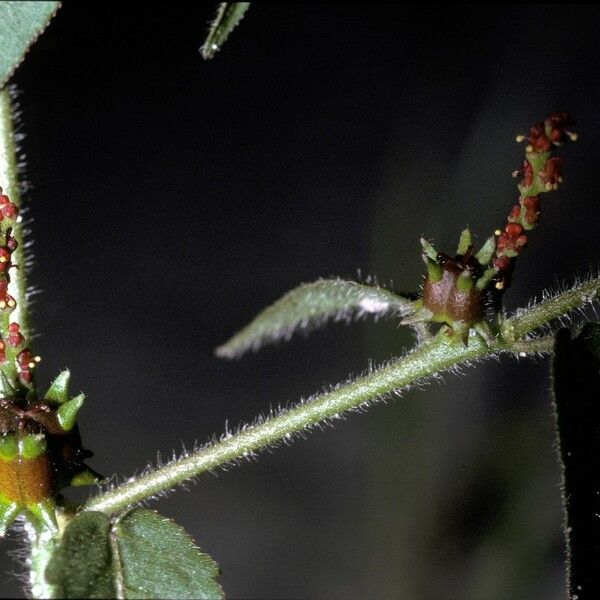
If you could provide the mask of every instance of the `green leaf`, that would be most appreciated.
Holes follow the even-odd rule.
[[[105,514],[98,512],[84,512],[75,517],[66,529],[50,562],[46,574],[49,583],[55,586],[57,598],[75,598],[162,599],[166,598],[197,599],[220,599],[224,597],[222,589],[216,580],[220,570],[211,557],[199,551],[188,534],[178,525],[154,512],[146,509],[135,509],[111,521]]]
[[[2,0],[0,4],[0,88],[2,88],[23,59],[25,54],[31,45],[43,31],[60,6],[60,1],[16,1]]]
[[[98,512],[84,512],[72,520],[64,532],[46,570],[46,577],[51,585],[56,585],[56,598],[108,598],[115,597],[115,589],[112,562],[113,563],[110,540],[111,522],[107,516]]]
[[[200,49],[203,59],[211,59],[220,48],[233,30],[239,23],[250,6],[250,2],[224,2],[219,5],[216,16],[210,26],[208,35],[203,45]]]
[[[563,502],[566,514],[565,522],[565,535],[567,543],[567,573],[569,598],[598,596],[593,592],[598,590],[598,554],[600,535],[600,471],[598,467],[600,452],[600,323],[587,323],[578,336],[572,339],[570,331],[565,329],[557,332],[553,368],[553,384],[560,455],[563,468]]]
[[[328,279],[302,285],[289,292],[279,300],[263,311],[242,330],[215,351],[219,357],[233,358],[241,355],[249,349],[256,350],[264,344],[281,339],[289,339],[297,329],[318,326],[330,319],[337,320],[349,320],[352,316],[361,317],[369,313],[379,317],[385,314],[401,316],[410,311],[410,300],[380,287],[361,284],[351,281],[336,279]]]

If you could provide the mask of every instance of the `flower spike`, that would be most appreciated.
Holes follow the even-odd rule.
[[[557,189],[563,178],[562,172],[563,162],[562,158],[551,156],[554,149],[569,140],[576,141],[577,135],[568,129],[573,124],[567,112],[550,113],[546,119],[531,126],[527,135],[517,135],[517,142],[527,142],[523,167],[512,174],[520,178],[519,185],[520,197],[509,213],[506,224],[484,243],[474,255],[472,235],[468,228],[461,233],[455,258],[437,252],[430,242],[422,237],[423,258],[427,269],[421,298],[413,303],[413,312],[404,318],[403,324],[428,321],[444,324],[450,337],[467,344],[471,328],[487,341],[494,335],[484,318],[486,306],[497,303],[500,295],[509,284],[515,261],[528,243],[528,232],[537,226],[541,210],[540,195]]]

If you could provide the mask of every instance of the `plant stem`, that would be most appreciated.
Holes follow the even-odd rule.
[[[125,483],[90,499],[83,509],[113,514],[198,475],[249,455],[269,445],[291,438],[294,434],[377,399],[465,362],[504,352],[515,353],[523,352],[525,340],[510,341],[517,331],[519,338],[573,309],[583,305],[600,290],[600,279],[592,279],[563,294],[543,302],[529,310],[530,318],[524,313],[504,321],[502,329],[509,339],[500,337],[489,344],[477,336],[471,336],[468,346],[449,342],[442,332],[431,341],[420,346],[409,354],[384,367],[354,381],[283,412],[256,425],[243,429],[236,434],[137,478],[132,478]],[[543,351],[545,347],[538,347],[535,351]]]
[[[13,111],[9,89],[6,85],[0,92],[0,185],[15,204],[21,208],[19,180],[19,170],[13,118]],[[29,313],[27,303],[27,287],[24,250],[24,244],[22,226],[22,218],[19,217],[13,228],[13,235],[19,244],[13,254],[15,261],[19,268],[12,269],[9,293],[16,299],[17,304],[10,318],[20,324],[20,331],[26,340],[30,340],[30,332]]]
[[[32,597],[37,599],[54,598],[54,586],[50,585],[46,580],[45,573],[46,568],[51,558],[57,538],[53,532],[47,529],[38,531],[30,524],[26,524],[26,531],[30,544],[31,551],[30,558],[30,588]]]
[[[9,234],[19,245],[12,251],[11,260],[17,268],[9,268],[10,280],[8,286],[8,294],[16,300],[16,305],[11,313],[5,306],[1,309],[0,334],[3,344],[3,363],[0,369],[12,388],[35,399],[34,379],[23,382],[16,365],[16,358],[19,351],[30,344],[30,329],[27,299],[27,286],[22,217],[18,216],[16,220],[2,219],[0,246],[4,245]],[[3,193],[9,196],[11,202],[20,209],[19,167],[15,137],[14,112],[9,89],[5,86],[0,92],[0,185],[3,189]],[[55,542],[55,532],[41,522],[34,526],[30,519],[26,516],[25,527],[31,550],[30,559],[30,582],[32,597],[37,598],[52,598],[52,589],[46,582],[44,574]],[[9,322],[18,323],[22,340],[16,347],[10,347],[6,342]],[[8,276],[3,271],[3,277]]]

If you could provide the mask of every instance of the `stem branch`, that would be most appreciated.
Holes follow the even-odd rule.
[[[441,333],[431,341],[420,346],[416,350],[384,367],[337,389],[317,396],[261,423],[247,428],[236,434],[137,478],[132,478],[125,483],[90,499],[83,509],[113,514],[198,475],[246,456],[269,445],[289,438],[294,434],[340,414],[370,402],[465,362],[503,352],[520,353],[526,341],[518,339],[568,312],[589,302],[600,289],[600,279],[593,279],[577,286],[571,290],[545,301],[503,322],[502,335],[489,345],[478,336],[471,336],[468,346],[452,343]]]

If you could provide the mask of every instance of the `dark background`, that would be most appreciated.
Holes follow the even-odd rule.
[[[42,388],[63,366],[72,368],[74,391],[84,390],[89,399],[79,419],[86,444],[97,453],[91,463],[98,471],[126,476],[184,443],[189,447],[276,404],[299,399],[404,350],[412,339],[392,322],[342,324],[232,363],[215,359],[212,349],[292,286],[324,276],[364,277],[370,273],[400,289],[416,290],[422,274],[418,238],[424,233],[451,252],[465,223],[483,239],[501,224],[517,196],[511,173],[523,156],[513,137],[551,110],[570,110],[577,118],[581,141],[561,152],[567,161],[567,184],[544,199],[543,225],[533,233],[505,302],[510,309],[596,265],[600,143],[599,8],[579,6],[428,6],[256,4],[213,62],[204,62],[197,53],[215,4],[83,4],[67,2],[15,75],[24,116],[35,262],[29,281],[42,291],[34,307]],[[555,453],[546,360],[488,363],[359,416],[229,472],[200,478],[197,485],[151,505],[180,522],[221,565],[224,590],[232,598],[560,599],[564,597],[559,475]],[[21,593],[17,575],[0,575],[2,598]],[[2,560],[3,571],[19,572],[19,561]],[[1,545],[14,552],[19,548],[14,535]]]

